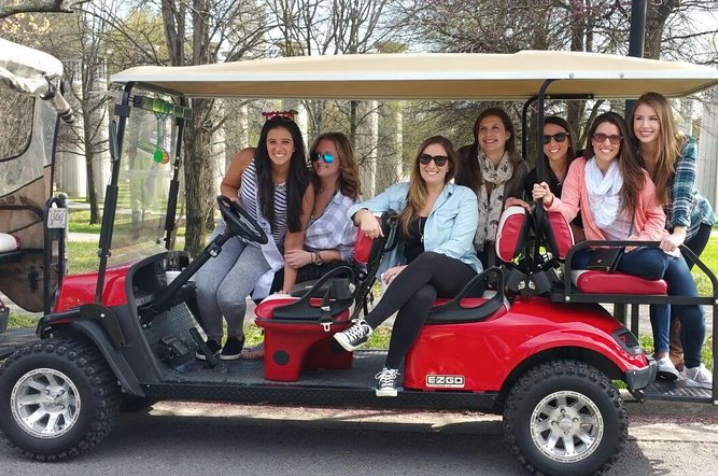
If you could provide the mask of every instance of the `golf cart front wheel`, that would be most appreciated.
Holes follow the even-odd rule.
[[[615,462],[625,443],[628,424],[627,414],[619,394],[608,379],[596,368],[581,362],[569,360],[546,362],[524,374],[514,386],[507,401],[504,414],[505,437],[513,452],[531,473],[589,475],[605,469]]]
[[[115,378],[98,350],[88,343],[70,340],[49,339],[17,351],[0,367],[0,438],[21,454],[40,461],[56,461],[70,459],[93,447],[103,439],[113,427],[119,404],[119,388]]]

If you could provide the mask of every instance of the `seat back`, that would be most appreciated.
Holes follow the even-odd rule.
[[[505,263],[509,263],[519,256],[526,245],[526,243],[531,226],[532,218],[529,212],[523,206],[511,206],[502,213],[498,227],[495,244],[496,250],[496,256]]]
[[[546,218],[545,222],[550,229],[548,233],[544,233],[547,243],[548,250],[554,254],[558,259],[564,261],[569,251],[575,245],[575,238],[570,224],[560,212],[546,212]]]

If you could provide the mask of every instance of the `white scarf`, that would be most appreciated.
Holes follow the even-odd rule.
[[[597,226],[602,229],[608,227],[616,220],[621,206],[620,193],[623,183],[617,160],[612,161],[605,175],[604,176],[596,163],[596,158],[591,158],[586,164],[585,168],[586,182],[586,187],[589,198],[589,205],[591,213]]]
[[[508,152],[505,152],[497,166],[479,150],[477,158],[482,178],[482,182],[478,191],[479,213],[479,222],[474,241],[475,246],[478,251],[482,251],[486,241],[495,241],[498,225],[503,208],[505,183],[513,176],[513,166],[510,162]],[[486,185],[487,182],[494,184],[490,196]]]

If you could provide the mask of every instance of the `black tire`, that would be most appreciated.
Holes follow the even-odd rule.
[[[580,361],[563,360],[544,363],[526,372],[515,384],[507,400],[503,417],[505,437],[513,453],[531,474],[562,475],[580,475],[599,474],[610,467],[617,459],[625,444],[628,432],[628,417],[619,393],[608,379],[597,369]]]
[[[48,339],[16,351],[0,368],[0,439],[21,454],[38,461],[60,461],[75,457],[94,447],[110,432],[114,425],[119,406],[119,387],[116,379],[99,351],[92,344],[66,339]],[[36,422],[27,422],[35,415],[44,415]]]

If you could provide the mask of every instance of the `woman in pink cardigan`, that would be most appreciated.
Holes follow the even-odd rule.
[[[630,240],[659,241],[664,234],[665,216],[662,208],[655,200],[655,187],[648,174],[639,164],[633,153],[626,124],[622,117],[615,113],[609,112],[598,116],[591,125],[586,152],[591,157],[576,159],[570,166],[564,185],[561,199],[554,196],[546,183],[536,184],[533,190],[534,201],[542,197],[545,208],[551,211],[560,211],[569,223],[580,211],[587,240]],[[678,252],[666,252],[654,247],[626,247],[617,266],[617,271],[651,280],[663,279],[668,283],[668,295],[697,296],[697,290],[684,259]],[[685,379],[688,386],[712,389],[712,377],[701,362],[701,350],[705,336],[705,323],[702,309],[698,305],[680,306],[681,326],[688,326],[684,343],[686,367],[693,369],[692,374],[701,378]],[[680,376],[668,357],[670,317],[669,305],[661,305],[651,318],[654,338],[654,356],[657,362],[659,379],[675,380]],[[585,269],[594,250],[586,249],[575,253],[572,263],[573,269]]]

